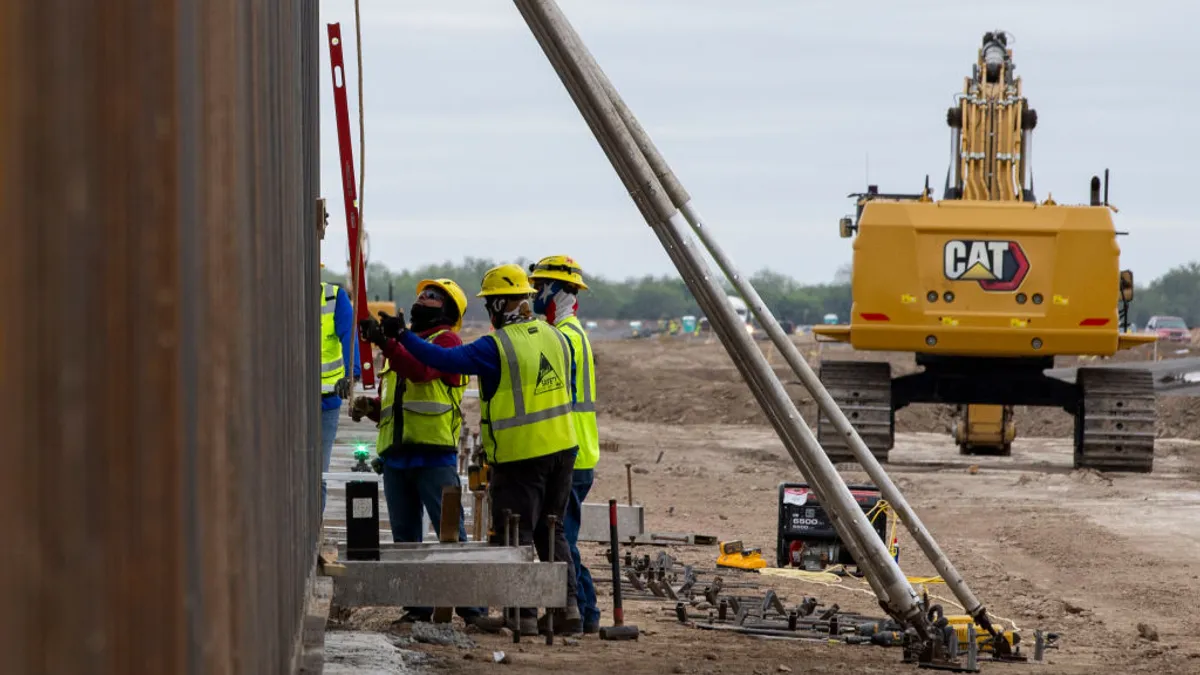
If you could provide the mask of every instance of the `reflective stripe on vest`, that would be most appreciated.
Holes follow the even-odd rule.
[[[501,376],[498,388],[489,400],[482,402],[482,419],[488,431],[482,434],[489,462],[504,463],[530,459],[569,449],[578,445],[571,416],[570,353],[567,339],[556,329],[544,321],[534,320],[506,326],[491,335],[496,341],[501,355]]]
[[[575,399],[572,416],[579,446],[574,469],[593,469],[598,463],[600,453],[596,412],[594,361],[589,339],[576,317],[569,317],[559,323],[560,329],[575,349],[576,376]]]
[[[320,318],[321,340],[321,363],[320,368],[322,393],[333,393],[336,383],[344,377],[345,369],[343,359],[342,344],[336,333],[334,315],[339,287],[335,285],[321,282],[321,311]]]
[[[440,377],[430,382],[419,382],[406,381],[401,407],[403,419],[401,445],[443,447],[451,450],[457,447],[462,425],[461,403],[468,378],[459,375],[459,385],[451,387]],[[448,330],[440,330],[424,338],[430,343]]]

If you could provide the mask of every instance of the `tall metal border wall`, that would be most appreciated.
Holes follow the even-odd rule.
[[[105,674],[285,673],[294,669],[307,580],[313,569],[319,533],[318,387],[317,350],[319,267],[314,205],[318,192],[319,21],[317,0],[15,0],[0,5],[0,282],[5,298],[0,324],[0,670],[11,673]]]

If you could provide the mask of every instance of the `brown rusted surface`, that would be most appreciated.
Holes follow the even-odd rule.
[[[310,222],[317,191],[318,20],[316,1],[171,0],[163,2],[45,0],[0,4],[0,73],[6,85],[0,100],[0,240],[8,253],[0,274],[10,307],[0,327],[0,529],[5,563],[0,579],[0,650],[7,671],[23,673],[278,673],[290,671],[301,626],[304,585],[315,561],[319,502],[317,331],[317,241]]]

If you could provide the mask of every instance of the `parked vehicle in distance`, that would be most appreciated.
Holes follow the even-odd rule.
[[[1182,318],[1174,316],[1152,316],[1147,322],[1144,332],[1156,334],[1158,341],[1189,343],[1190,339],[1190,331]]]

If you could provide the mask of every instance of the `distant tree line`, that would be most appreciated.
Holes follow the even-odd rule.
[[[1190,262],[1172,269],[1143,287],[1137,288],[1131,308],[1131,319],[1140,326],[1144,326],[1149,317],[1156,315],[1166,315],[1179,316],[1192,328],[1200,326],[1200,262]]]
[[[588,274],[587,279],[590,289],[581,298],[581,314],[590,319],[656,320],[703,314],[683,281],[676,275],[646,276],[619,281]],[[840,268],[831,284],[805,285],[785,275],[767,270],[757,272],[751,280],[759,294],[778,319],[803,324],[820,323],[824,314],[833,313],[845,322],[851,308],[850,265]],[[467,257],[463,262],[428,265],[413,270],[393,271],[380,262],[368,263],[368,295],[370,300],[394,298],[400,308],[407,310],[413,300],[417,283],[424,278],[450,277],[462,285],[470,299],[467,320],[486,320],[482,305],[474,297],[483,274],[497,262]],[[1131,313],[1132,320],[1141,326],[1154,314],[1180,315],[1192,327],[1200,325],[1200,262],[1193,262],[1172,269],[1160,277],[1137,289]],[[322,270],[323,280],[344,283],[345,276]],[[517,260],[524,267],[529,261]]]

